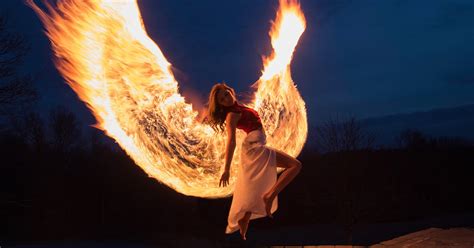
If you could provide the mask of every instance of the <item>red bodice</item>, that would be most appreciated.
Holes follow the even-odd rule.
[[[261,119],[260,118],[258,112],[251,108],[241,105],[236,101],[235,101],[234,105],[227,107],[224,108],[226,112],[232,112],[241,113],[241,117],[237,123],[237,128],[240,129],[244,130],[247,134],[252,131],[262,127]]]

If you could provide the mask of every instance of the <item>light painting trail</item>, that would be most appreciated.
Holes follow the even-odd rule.
[[[60,0],[55,3],[44,2],[47,11],[40,8],[31,0],[26,3],[37,13],[43,23],[55,55],[55,65],[68,84],[92,112],[98,122],[95,126],[114,139],[147,174],[179,192],[186,195],[210,198],[226,197],[232,194],[237,173],[240,150],[237,145],[231,169],[230,185],[224,188],[218,186],[224,161],[225,136],[216,135],[210,126],[200,123],[197,119],[198,112],[178,92],[178,83],[171,72],[169,63],[158,46],[147,35],[136,0]],[[247,105],[258,110],[267,134],[267,145],[283,151],[295,157],[301,152],[307,137],[307,120],[305,104],[291,77],[290,65],[293,53],[299,39],[305,29],[305,19],[297,0],[280,0],[280,6],[270,32],[273,54],[263,58],[264,67],[261,78],[254,83],[256,91],[253,100]],[[239,145],[245,133],[238,130],[237,139]]]

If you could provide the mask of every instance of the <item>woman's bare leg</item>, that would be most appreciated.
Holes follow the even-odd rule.
[[[240,229],[240,233],[243,240],[246,240],[246,233],[248,229],[249,220],[251,215],[251,212],[246,212],[243,218],[238,221],[238,222]]]
[[[275,197],[291,182],[300,171],[302,166],[300,161],[281,151],[276,151],[276,163],[278,167],[286,168],[281,174],[274,186],[266,193],[264,194],[263,198],[265,205],[266,212],[269,217],[274,218],[271,214],[271,209],[272,203]]]

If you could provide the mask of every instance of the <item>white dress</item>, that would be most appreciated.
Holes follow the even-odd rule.
[[[239,230],[238,221],[243,218],[246,212],[251,212],[250,220],[267,216],[262,196],[266,193],[273,187],[277,180],[276,154],[273,148],[266,146],[266,136],[263,130],[258,129],[248,133],[242,143],[241,152],[241,159],[231,205],[228,217],[228,222],[225,233],[229,234]],[[272,203],[271,211],[272,215],[278,209],[278,201],[277,196]]]

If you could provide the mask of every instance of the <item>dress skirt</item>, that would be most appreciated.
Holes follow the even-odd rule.
[[[238,221],[243,218],[246,212],[251,212],[250,220],[267,216],[265,209],[265,205],[263,201],[263,195],[269,191],[273,187],[277,180],[276,153],[273,148],[266,146],[266,136],[263,130],[259,129],[248,133],[242,143],[241,150],[241,157],[231,205],[228,217],[228,222],[225,233],[229,234],[239,230]],[[272,203],[271,211],[272,215],[278,209],[278,195]]]

